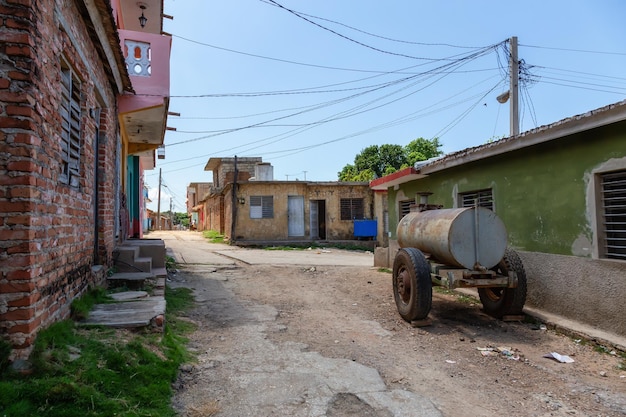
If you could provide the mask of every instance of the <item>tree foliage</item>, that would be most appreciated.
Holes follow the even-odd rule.
[[[338,174],[339,181],[369,181],[392,173],[412,165],[419,161],[425,160],[444,154],[439,148],[442,146],[437,138],[429,140],[420,137],[412,141],[405,146],[389,144],[377,145],[372,145],[365,148],[358,154],[354,157],[354,164],[346,164]]]

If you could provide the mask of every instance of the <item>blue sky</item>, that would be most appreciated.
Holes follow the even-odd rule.
[[[510,135],[509,104],[498,104],[496,97],[508,89],[507,63],[508,38],[518,37],[518,54],[526,71],[520,94],[520,128],[522,132],[626,99],[626,2],[619,0],[593,1],[544,1],[505,2],[501,1],[343,0],[227,0],[165,0],[164,13],[175,16],[173,21],[164,19],[164,30],[172,35],[170,111],[182,114],[168,117],[168,125],[178,130],[165,133],[166,159],[158,160],[156,169],[145,173],[153,202],[148,207],[156,210],[159,168],[163,179],[161,210],[185,211],[186,187],[190,182],[211,182],[213,176],[203,168],[210,157],[259,156],[273,165],[276,180],[336,181],[338,172],[368,145],[405,144],[416,138],[439,138],[446,154]]]

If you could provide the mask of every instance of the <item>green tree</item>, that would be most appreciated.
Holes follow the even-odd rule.
[[[434,138],[431,140],[425,139],[420,137],[408,143],[405,147],[407,153],[407,157],[410,167],[419,161],[423,161],[435,157],[440,156],[444,153],[440,149],[442,145],[440,143],[438,138]]]
[[[437,138],[430,140],[422,138],[417,138],[405,146],[388,144],[368,146],[355,156],[354,164],[346,164],[338,174],[339,181],[369,181],[390,174],[408,166],[412,166],[415,162],[442,155],[443,153],[439,148],[442,146]]]

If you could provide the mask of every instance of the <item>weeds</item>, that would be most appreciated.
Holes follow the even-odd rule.
[[[72,319],[77,320],[85,319],[95,304],[110,302],[111,300],[110,296],[107,294],[105,288],[97,287],[87,291],[84,295],[72,301],[71,306],[71,315]]]
[[[218,232],[214,230],[210,230],[206,231],[203,231],[203,237],[209,240],[210,243],[224,243],[224,235],[222,235]]]
[[[171,383],[175,380],[180,363],[190,360],[190,356],[185,347],[185,333],[194,329],[192,325],[177,317],[193,304],[191,290],[184,288],[168,289],[166,293],[167,307],[167,324],[163,334],[136,332],[106,328],[78,328],[69,320],[56,323],[39,333],[31,356],[32,372],[26,375],[6,369],[0,375],[0,416],[72,416],[140,416],[171,417],[176,416],[169,403],[172,394]]]
[[[454,297],[458,301],[464,304],[480,304],[480,301],[474,297],[457,291],[438,286],[433,286],[433,290],[440,294],[450,295]]]

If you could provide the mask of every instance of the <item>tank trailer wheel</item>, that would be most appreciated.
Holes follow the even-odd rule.
[[[415,248],[404,248],[399,250],[394,260],[393,269],[393,289],[395,302],[399,313],[402,318],[407,321],[420,320],[427,317],[432,305],[432,284],[429,264],[422,252]]]
[[[527,283],[525,271],[519,255],[513,250],[507,249],[502,260],[492,269],[499,274],[504,275],[508,275],[509,271],[515,272],[518,280],[518,286],[515,288],[479,288],[478,292],[480,300],[483,305],[483,310],[488,314],[496,318],[501,318],[507,315],[517,315],[522,314],[522,310],[525,303],[527,291]]]

